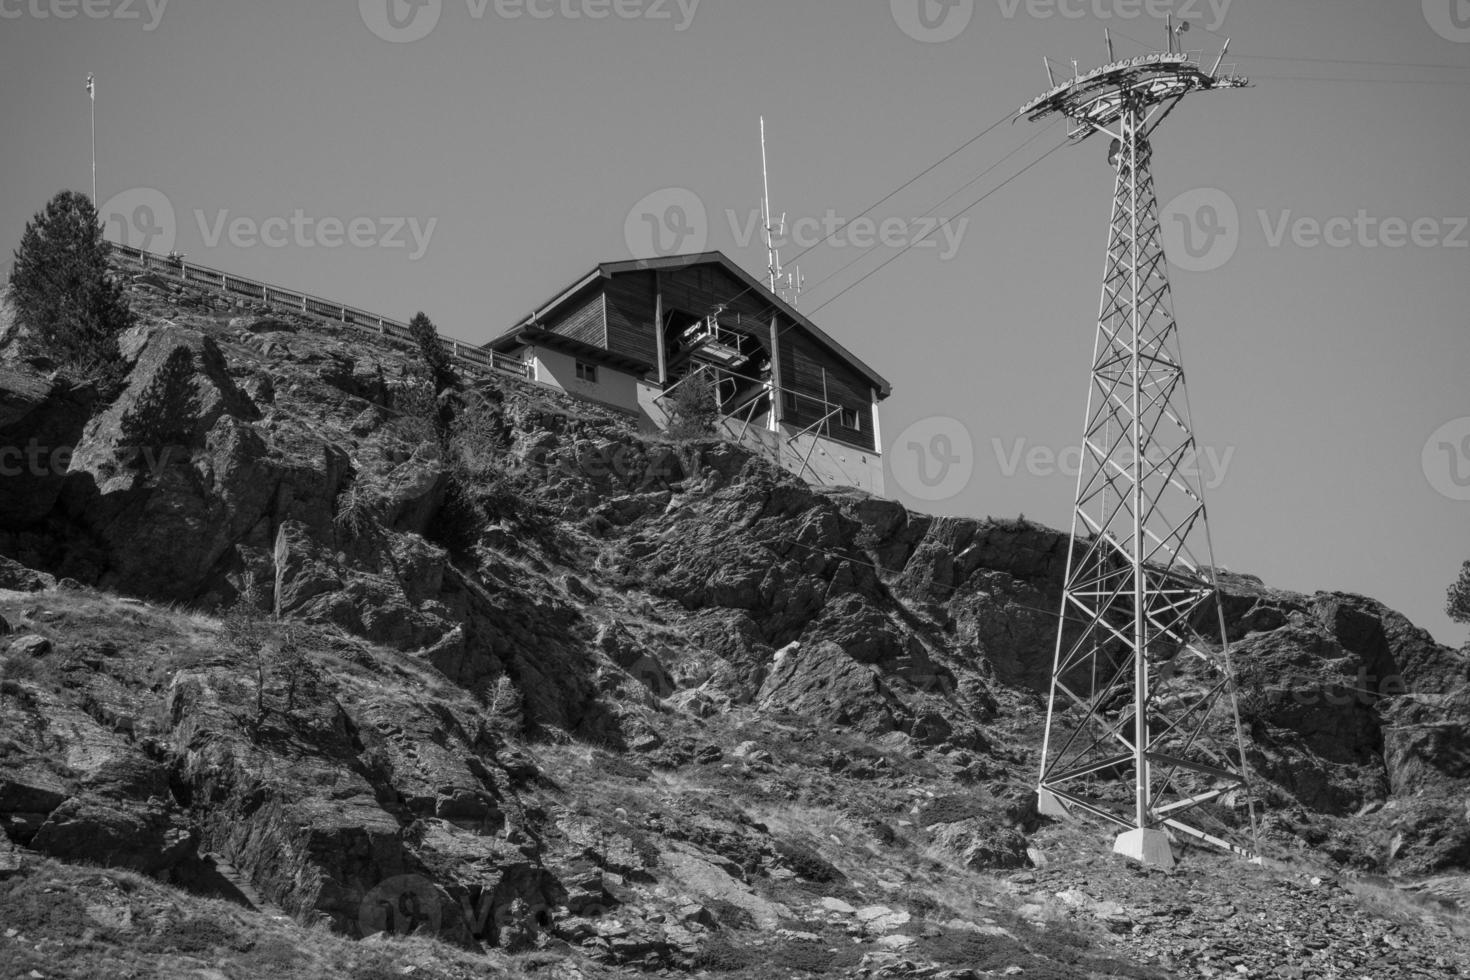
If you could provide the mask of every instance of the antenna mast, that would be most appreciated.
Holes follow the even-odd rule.
[[[1107,36],[1110,63],[1057,85],[1047,69],[1052,88],[1019,111],[1032,121],[1059,114],[1071,122],[1070,139],[1080,142],[1095,133],[1110,137],[1115,190],[1084,437],[1038,783],[1038,807],[1049,816],[1087,813],[1121,828],[1113,850],[1150,866],[1172,866],[1171,839],[1180,834],[1252,857],[1252,852],[1227,840],[1231,818],[1216,820],[1212,833],[1180,818],[1203,819],[1211,801],[1246,803],[1254,838],[1255,818],[1224,620],[1185,386],[1151,167],[1151,134],[1188,93],[1246,86],[1248,80],[1202,67],[1202,52],[1182,51],[1183,26],[1169,22],[1166,50],[1116,62]]]
[[[784,237],[786,218],[784,212],[779,222],[774,221],[771,209],[764,116],[760,120],[761,151],[763,178],[762,216],[768,253],[768,283],[771,293],[789,301],[794,307],[805,283],[798,267],[788,274],[782,266],[779,249],[776,244],[777,238]]]

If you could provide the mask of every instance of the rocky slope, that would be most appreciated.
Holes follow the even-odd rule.
[[[632,432],[624,418],[514,381],[478,384],[447,447],[405,407],[405,354],[208,297],[137,286],[132,296],[143,322],[124,342],[129,385],[110,400],[0,346],[0,444],[25,456],[0,499],[0,700],[0,823],[18,849],[0,863],[13,902],[64,876],[51,859],[120,868],[353,937],[426,931],[455,946],[517,954],[497,967],[587,974],[630,969],[904,975],[1020,972],[1028,976],[1442,976],[1467,969],[1459,876],[1470,863],[1470,652],[1450,650],[1370,598],[1283,593],[1243,575],[1227,580],[1227,611],[1273,872],[1192,851],[1175,875],[1143,874],[1098,857],[1103,831],[1038,821],[1031,800],[1066,538],[1025,521],[935,519],[856,492],[813,489],[721,442],[678,444]],[[0,956],[47,976],[94,972],[97,949],[152,949],[161,975],[178,965],[153,916],[124,914],[71,877],[60,890],[108,911],[86,944],[51,939],[45,920],[0,939]],[[187,447],[127,447],[121,423],[178,346],[193,352],[200,409]],[[268,616],[259,650],[242,647],[219,617],[251,587]],[[218,939],[232,976],[276,975]],[[1238,826],[1242,813],[1223,807],[1213,819]]]

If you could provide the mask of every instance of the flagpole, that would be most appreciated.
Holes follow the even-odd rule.
[[[92,202],[95,210],[97,200],[96,181],[96,150],[95,127],[95,103],[94,76],[89,72],[87,83],[87,88],[91,105],[91,158],[92,180]]]

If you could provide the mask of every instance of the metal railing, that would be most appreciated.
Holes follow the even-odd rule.
[[[415,341],[407,323],[332,301],[185,261],[182,256],[167,256],[116,243],[108,243],[114,257],[120,265],[192,286],[208,288],[323,320],[364,330],[403,344],[413,345]],[[533,380],[533,368],[531,364],[448,337],[440,337],[446,350],[460,365],[480,371]]]

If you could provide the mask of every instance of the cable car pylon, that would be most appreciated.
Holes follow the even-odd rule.
[[[1120,828],[1113,850],[1148,866],[1173,866],[1172,840],[1182,835],[1254,858],[1255,822],[1233,675],[1180,352],[1151,166],[1151,135],[1188,94],[1250,84],[1222,65],[1229,42],[1208,70],[1201,52],[1186,52],[1171,18],[1166,49],[1117,62],[1108,37],[1109,65],[1058,83],[1047,64],[1053,88],[1017,113],[1033,121],[1059,114],[1069,120],[1074,142],[1098,133],[1111,139],[1109,157],[1116,179],[1097,332],[1038,788],[1038,806],[1046,815],[1090,814]],[[1214,809],[1243,803],[1250,813],[1251,847],[1235,842],[1234,817]]]

